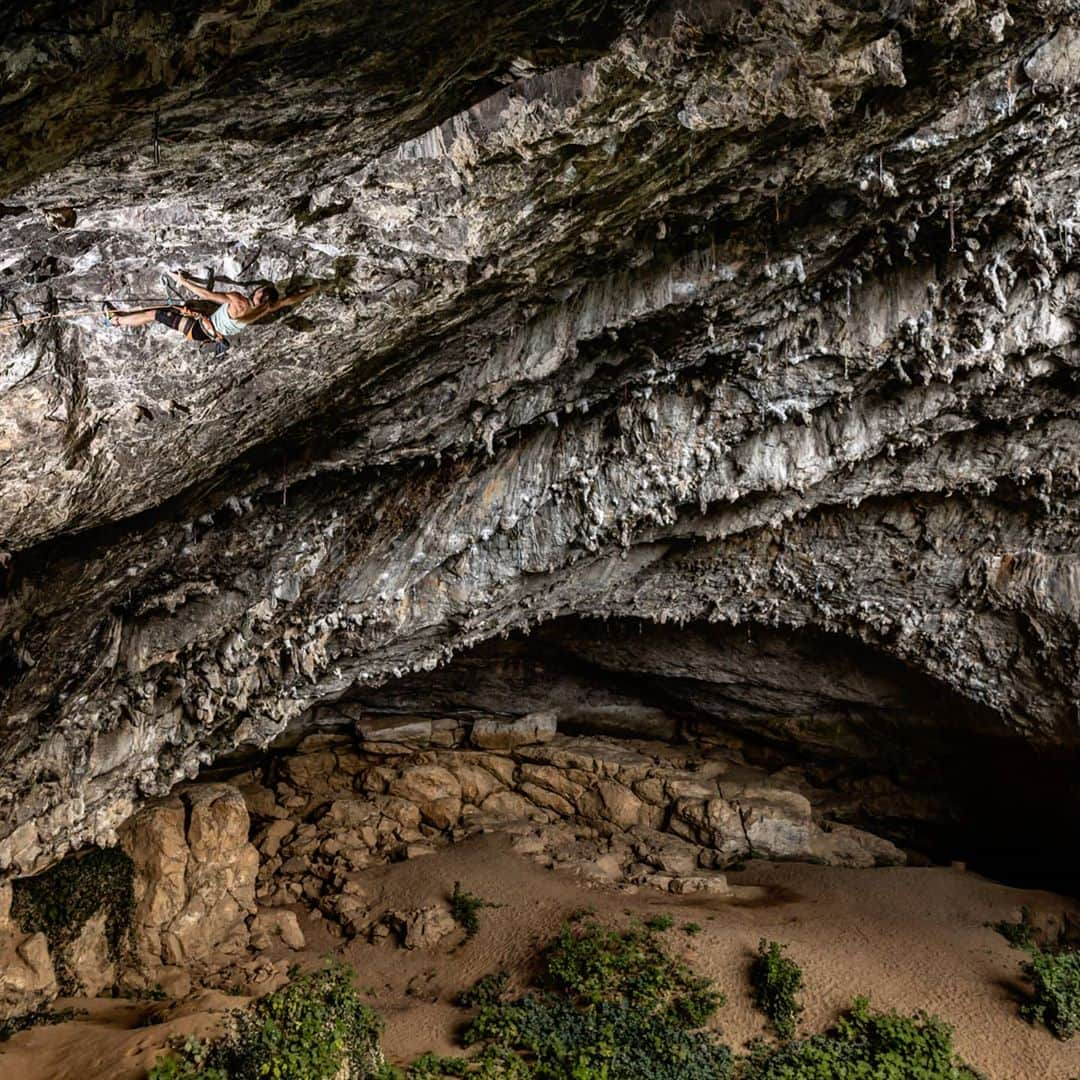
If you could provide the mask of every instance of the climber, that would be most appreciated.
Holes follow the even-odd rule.
[[[105,325],[126,327],[147,325],[155,321],[180,332],[190,340],[200,343],[217,342],[227,345],[226,339],[243,331],[247,326],[276,311],[295,305],[316,291],[317,286],[310,287],[288,297],[280,298],[275,287],[269,284],[258,286],[250,298],[239,292],[215,292],[197,285],[181,272],[169,272],[169,276],[201,299],[215,302],[219,305],[210,317],[186,305],[158,307],[130,312],[120,312],[107,302],[103,305]]]

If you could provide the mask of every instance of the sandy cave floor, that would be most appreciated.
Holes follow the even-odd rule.
[[[802,1030],[819,1031],[858,993],[869,993],[875,1006],[936,1012],[955,1026],[957,1051],[993,1080],[1069,1080],[1080,1075],[1080,1039],[1064,1043],[1018,1019],[1019,955],[985,923],[1016,916],[1021,905],[1058,912],[1070,902],[1051,893],[1008,888],[967,872],[941,868],[853,870],[807,865],[754,862],[730,879],[737,887],[735,899],[676,897],[646,889],[629,894],[544,869],[510,851],[507,838],[487,835],[409,862],[371,869],[370,880],[377,909],[409,909],[446,899],[454,881],[499,906],[483,912],[480,933],[463,945],[458,934],[433,951],[406,951],[391,943],[344,942],[304,912],[300,918],[309,945],[303,953],[272,953],[311,966],[332,950],[355,968],[358,983],[388,1023],[383,1043],[390,1061],[407,1062],[426,1050],[454,1051],[454,1034],[466,1015],[452,1004],[456,994],[484,974],[505,968],[518,988],[526,984],[538,950],[571,911],[591,906],[602,919],[626,923],[627,917],[669,912],[677,922],[668,939],[699,972],[715,977],[728,998],[718,1017],[724,1039],[737,1050],[765,1029],[748,996],[747,970],[759,936],[781,940],[803,967],[807,984]],[[23,1032],[0,1046],[0,1080],[139,1080],[168,1040],[213,1030],[224,1013],[247,999],[206,990],[181,1004],[76,999],[57,1004],[89,1009],[82,1019]],[[699,922],[703,932],[693,937],[677,929],[685,922]]]

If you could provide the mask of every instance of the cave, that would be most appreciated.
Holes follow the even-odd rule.
[[[787,631],[760,625],[721,628],[704,622],[673,626],[632,619],[600,620],[568,617],[473,647],[434,671],[406,675],[375,689],[350,691],[291,724],[268,748],[244,747],[219,759],[201,775],[220,780],[254,767],[272,772],[308,735],[372,731],[431,721],[464,725],[483,717],[508,722],[536,713],[555,713],[561,734],[651,741],[689,748],[702,760],[734,755],[740,762],[776,775],[797,768],[821,818],[847,822],[891,840],[916,862],[963,862],[999,880],[1075,892],[1077,870],[1066,857],[1080,803],[1077,753],[1061,748],[1034,748],[1011,733],[998,716],[907,665],[839,634]]]
[[[213,1028],[227,1009],[199,995],[238,990],[258,1012],[320,948],[385,979],[388,1062],[412,1069],[420,1030],[449,1053],[452,960],[499,954],[522,989],[538,963],[519,950],[533,918],[548,932],[577,907],[698,926],[701,962],[722,982],[767,925],[829,973],[807,999],[806,1037],[818,1039],[864,989],[908,1015],[927,1005],[955,1028],[959,1054],[996,1080],[1040,1080],[1064,1070],[1067,1022],[1012,1030],[1004,1016],[1037,995],[994,923],[1032,956],[1072,957],[1080,934],[1076,824],[1080,817],[1080,120],[1080,29],[1072,0],[500,0],[494,1],[196,0],[181,10],[143,0],[15,2],[0,45],[0,1069],[41,1080],[97,1078],[65,1050],[84,1037],[118,1049],[141,1024],[156,1030],[123,1079],[143,1080],[170,1037]],[[746,986],[731,991],[738,1039],[763,1036]],[[451,918],[470,895],[497,945]],[[59,997],[78,999],[86,1021],[52,1012]],[[460,872],[501,898],[486,908]]]

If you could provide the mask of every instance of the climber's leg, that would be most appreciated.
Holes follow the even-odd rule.
[[[102,319],[105,325],[127,327],[146,325],[155,320],[156,314],[156,309],[143,310],[132,312],[119,312],[112,303],[105,300],[102,304]]]
[[[134,327],[146,325],[155,321],[156,310],[147,310],[127,313],[114,313],[108,318],[111,326]]]

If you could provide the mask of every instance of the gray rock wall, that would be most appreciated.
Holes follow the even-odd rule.
[[[832,631],[900,659],[985,710],[1002,733],[1037,746],[1077,745],[1078,562],[1076,365],[1078,33],[1070,3],[704,4],[660,8],[522,2],[502,5],[396,5],[384,32],[331,4],[164,15],[99,5],[80,35],[56,35],[53,9],[17,15],[0,102],[6,190],[0,221],[0,869],[23,874],[86,842],[107,842],[134,808],[238,745],[264,744],[325,701],[441,663],[466,646],[563,615],[633,616],[676,626],[690,620]],[[134,305],[161,294],[160,271],[178,264],[236,281],[319,282],[323,292],[287,317],[249,331],[220,359],[158,329],[119,331],[74,314],[105,296]]]

